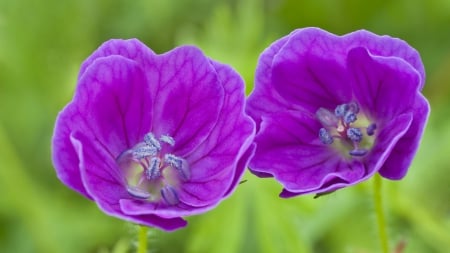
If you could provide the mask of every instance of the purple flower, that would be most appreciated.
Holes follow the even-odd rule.
[[[136,39],[128,40],[111,40],[105,43],[86,60],[81,67],[74,98],[58,115],[53,138],[52,150],[53,162],[59,179],[69,187],[96,202],[101,210],[110,215],[129,221],[170,231],[183,227],[188,223],[181,217],[202,213],[213,208],[232,193],[236,187],[254,151],[254,122],[244,112],[244,84],[239,75],[229,67],[205,57],[201,51],[191,46],[182,46],[159,56]]]
[[[321,194],[358,183],[369,178],[377,172],[387,179],[398,180],[405,176],[418,147],[429,113],[429,104],[421,93],[425,79],[425,73],[419,54],[404,41],[387,36],[379,36],[364,30],[357,31],[343,36],[337,36],[316,28],[307,28],[297,30],[273,43],[261,54],[256,72],[255,89],[248,99],[247,111],[256,121],[258,130],[255,139],[257,149],[254,157],[250,163],[250,169],[259,176],[274,176],[284,187],[280,197],[289,197],[309,193]]]

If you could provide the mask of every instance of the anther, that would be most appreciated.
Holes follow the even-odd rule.
[[[158,153],[161,149],[161,145],[160,143],[155,137],[152,133],[147,133],[144,137],[144,142],[149,146],[155,148]]]
[[[350,102],[348,105],[348,111],[350,111],[356,114],[359,113],[359,108],[358,104],[354,102]]]
[[[344,122],[344,123],[349,124],[355,122],[357,119],[357,117],[355,113],[351,111],[347,111],[349,112],[346,112],[343,118]]]
[[[141,189],[137,187],[131,186],[127,186],[127,192],[133,197],[139,199],[147,199],[151,197],[151,194],[148,192]]]
[[[332,144],[333,142],[333,138],[330,134],[325,128],[321,128],[319,131],[319,137],[322,143],[325,144]]]
[[[335,109],[335,115],[340,118],[341,117],[343,117],[345,115],[349,108],[348,104],[340,104],[342,105],[338,105]]]
[[[188,164],[185,160],[176,156],[172,154],[166,154],[164,158],[164,161],[177,170],[183,180],[186,181],[190,179],[190,172]]]
[[[337,127],[339,121],[335,114],[334,114],[330,111],[326,109],[321,107],[316,112],[316,116],[325,128],[326,127]]]
[[[138,159],[138,160],[146,157],[155,155],[157,153],[157,149],[154,147],[145,145],[142,145],[135,147],[132,151],[133,158]]]
[[[161,164],[161,160],[157,157],[152,157],[150,161],[148,169],[144,171],[145,177],[149,180],[153,180],[157,179],[161,176],[161,172],[160,168]]]
[[[166,135],[162,135],[160,138],[160,141],[170,145],[170,146],[174,146],[175,144],[175,143],[174,139],[170,136]]]
[[[364,149],[356,149],[349,151],[349,154],[353,156],[363,156],[367,154],[368,150]]]
[[[172,186],[168,185],[165,185],[160,191],[162,197],[167,204],[172,206],[178,204],[179,202],[179,200],[178,195],[176,191]]]
[[[366,132],[368,136],[372,136],[374,134],[377,127],[378,126],[374,123],[372,123],[367,127]]]
[[[359,128],[355,128],[351,127],[352,128],[348,128],[346,133],[347,133],[348,138],[354,142],[361,142],[363,136],[361,130]]]

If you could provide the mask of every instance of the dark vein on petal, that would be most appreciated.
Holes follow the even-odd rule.
[[[121,124],[123,129],[124,137],[126,142],[127,148],[131,148],[131,147],[128,135],[126,124],[125,114],[122,110],[119,99],[116,93],[112,96],[114,97],[114,101],[118,109],[118,111],[120,115]]]
[[[311,69],[312,68],[307,67],[306,69],[307,71],[311,76],[314,81],[315,82],[326,92],[328,96],[329,96],[327,100],[329,100],[329,98],[332,98],[336,95],[329,92],[331,91],[325,87],[327,87],[327,85],[325,85]]]

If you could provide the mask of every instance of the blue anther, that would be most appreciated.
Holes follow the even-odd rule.
[[[157,152],[156,148],[142,144],[144,145],[139,145],[132,149],[132,152],[133,158],[138,159],[138,160],[146,157],[155,155]]]
[[[180,167],[181,165],[182,159],[172,154],[165,154],[164,159],[164,161],[170,165],[170,166],[175,167]]]
[[[127,192],[133,197],[139,199],[147,199],[151,197],[151,194],[148,192],[137,187],[131,186],[127,186]]]
[[[160,137],[160,141],[168,144],[171,146],[174,146],[175,145],[175,141],[171,136],[167,135],[163,135]]]
[[[172,186],[168,185],[167,185],[162,188],[161,188],[160,192],[162,197],[167,204],[172,206],[178,204],[179,202],[179,200],[178,195],[176,191]]]
[[[178,157],[172,154],[166,154],[164,158],[164,161],[170,165],[172,167],[177,170],[180,175],[182,180],[186,181],[190,179],[190,172],[188,164],[186,160]]]
[[[348,104],[340,104],[342,105],[338,105],[335,109],[335,115],[340,118],[344,116],[348,110],[349,108]]]
[[[365,156],[363,155],[367,154],[368,150],[364,149],[355,149],[350,151],[349,150],[349,154],[353,156]]]
[[[316,116],[321,123],[324,127],[337,127],[339,120],[335,115],[335,114],[328,110],[324,108],[319,108],[316,112]]]
[[[160,143],[155,137],[152,133],[147,133],[144,137],[144,142],[149,146],[154,148],[159,152],[161,149],[161,145]]]
[[[347,134],[348,138],[354,142],[361,142],[363,135],[360,129],[358,128],[352,128],[352,127],[347,129]]]
[[[358,104],[354,102],[350,102],[348,105],[348,111],[350,111],[356,114],[359,112],[359,108]]]
[[[322,143],[325,144],[332,144],[333,142],[333,138],[330,134],[325,128],[321,128],[319,131],[319,137]]]
[[[161,178],[161,172],[160,168],[161,164],[161,160],[157,157],[152,157],[149,163],[149,165],[148,169],[144,171],[144,172],[146,179],[150,180],[154,180],[159,178],[160,176]]]
[[[348,111],[344,116],[344,118],[343,119],[345,124],[349,124],[354,122],[358,119],[357,118],[356,114],[350,111]]]
[[[372,123],[367,127],[366,132],[368,136],[372,136],[374,134],[377,127],[378,126],[374,123]]]

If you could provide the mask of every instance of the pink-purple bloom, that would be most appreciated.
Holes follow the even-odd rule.
[[[139,224],[157,227],[169,231],[184,227],[187,223],[182,217],[203,213],[213,208],[234,191],[254,151],[253,139],[255,130],[254,122],[244,111],[245,97],[243,80],[231,67],[207,58],[200,50],[192,46],[182,46],[164,54],[158,55],[136,39],[126,40],[111,40],[103,44],[82,64],[74,97],[58,116],[55,127],[52,146],[53,162],[59,179],[69,187],[96,202],[101,210],[110,215]]]
[[[248,100],[247,111],[257,122],[256,153],[249,166],[256,175],[273,177],[285,187],[279,196],[288,197],[309,193],[322,194],[355,184],[367,179],[376,173],[388,179],[399,180],[405,176],[417,150],[429,115],[429,104],[421,93],[425,80],[425,71],[418,52],[403,40],[386,36],[380,36],[367,31],[361,30],[341,36],[337,36],[317,28],[307,28],[296,30],[271,44],[261,55],[256,69],[255,88]]]

